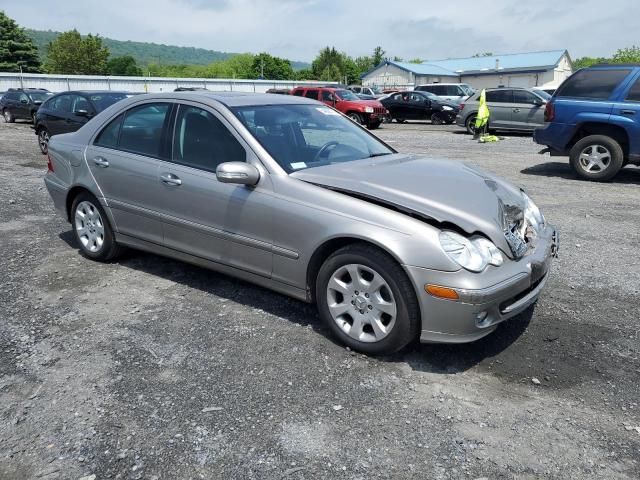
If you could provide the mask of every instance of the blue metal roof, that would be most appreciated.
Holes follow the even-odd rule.
[[[418,75],[447,76],[456,77],[460,75],[495,71],[497,66],[499,70],[521,70],[530,71],[538,69],[546,70],[555,67],[560,61],[563,55],[567,54],[567,50],[553,50],[549,51],[497,55],[482,57],[459,58],[430,61],[419,64],[413,63],[388,61],[364,74],[364,76],[385,65],[394,65],[402,69]]]

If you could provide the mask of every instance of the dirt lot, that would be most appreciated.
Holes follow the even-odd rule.
[[[421,124],[387,125],[377,133],[401,151],[422,152],[479,165],[525,187],[562,234],[561,252],[551,279],[535,310],[505,324],[493,335],[474,344],[454,346],[421,345],[391,358],[370,358],[348,351],[333,342],[311,306],[215,273],[148,254],[131,252],[114,264],[96,264],[78,255],[68,224],[55,214],[42,180],[46,165],[29,124],[0,124],[0,479],[71,479],[88,478],[151,479],[223,478],[262,479],[476,479],[481,478],[640,479],[640,254],[640,169],[628,168],[610,185],[575,181],[565,160],[536,155],[538,149],[527,136],[510,136],[499,144],[481,145],[452,128]]]

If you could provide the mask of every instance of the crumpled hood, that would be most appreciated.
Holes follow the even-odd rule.
[[[373,199],[419,214],[440,223],[452,223],[469,234],[482,233],[507,254],[513,258],[512,250],[505,236],[505,230],[522,221],[523,213],[526,203],[521,191],[495,176],[455,161],[418,156],[396,155],[385,156],[312,168],[292,173],[292,177],[311,183]]]

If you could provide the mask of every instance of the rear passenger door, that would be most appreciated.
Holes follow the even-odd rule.
[[[159,244],[163,243],[162,218],[160,212],[162,196],[166,194],[158,174],[160,160],[169,156],[166,133],[173,104],[162,102],[152,102],[137,105],[113,119],[100,130],[86,151],[86,161],[100,189],[106,203],[113,215],[118,233]]]
[[[487,104],[490,111],[490,118],[489,125],[493,128],[504,128],[508,129],[513,128],[512,119],[513,110],[515,107],[513,95],[513,90],[509,89],[498,89],[487,91],[486,94]]]
[[[218,182],[215,171],[219,164],[232,161],[251,162],[261,167],[242,139],[233,130],[223,117],[214,110],[184,103],[179,105],[174,128],[172,156],[160,164],[159,174],[163,193],[160,198],[159,204],[164,216],[164,242],[167,247],[267,277],[272,273],[271,195],[272,191],[270,179],[265,171],[256,187]]]
[[[45,120],[51,136],[68,132],[67,131],[67,119],[71,113],[73,101],[73,96],[69,94],[63,94],[58,96],[47,102],[47,107],[44,111]]]

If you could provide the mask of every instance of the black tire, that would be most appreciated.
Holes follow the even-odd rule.
[[[399,123],[405,123],[406,121],[406,119],[402,118],[395,118],[396,122]]]
[[[604,135],[591,135],[582,139],[575,144],[570,151],[570,163],[572,168],[580,178],[592,181],[609,181],[614,178],[623,166],[624,162],[624,153],[620,144],[612,138]],[[589,170],[589,160],[580,158],[587,149],[598,154],[608,153],[609,160],[603,169],[599,165],[597,170]]]
[[[379,128],[382,122],[378,121],[376,122],[370,122],[367,126],[368,129],[370,130],[374,130]]]
[[[476,114],[470,114],[465,123],[465,126],[468,134],[475,135],[476,131],[475,125],[477,116]]]
[[[3,116],[5,123],[15,123],[15,117],[8,109],[4,109],[6,110],[3,110]]]
[[[81,252],[84,256],[93,260],[102,262],[106,262],[115,258],[121,253],[122,247],[116,243],[114,233],[107,216],[104,210],[97,199],[91,194],[87,192],[82,192],[74,198],[70,215],[71,225],[77,242]],[[78,221],[76,217],[77,210],[85,207],[88,204],[99,213],[103,230],[101,247],[96,250],[92,250],[82,238],[78,228]]]
[[[348,112],[348,117],[355,122],[359,124],[362,124],[362,118],[358,113],[354,112],[350,112],[349,114]]]
[[[48,154],[48,142],[50,137],[49,134],[48,130],[44,127],[40,127],[38,130],[38,141],[39,147],[41,151],[44,155]]]
[[[321,267],[316,280],[316,301],[320,317],[339,341],[355,350],[372,355],[389,354],[400,350],[416,339],[419,331],[420,321],[419,307],[414,288],[406,274],[399,264],[388,254],[373,246],[362,243],[355,243],[342,248],[330,255]],[[390,289],[396,304],[396,316],[394,325],[388,333],[380,341],[370,342],[361,341],[351,337],[340,328],[332,316],[329,308],[327,296],[327,288],[332,275],[341,267],[351,264],[359,264],[373,270],[384,279]]]
[[[433,113],[431,117],[431,123],[434,125],[442,125],[444,122],[444,120],[440,113],[436,113]]]

